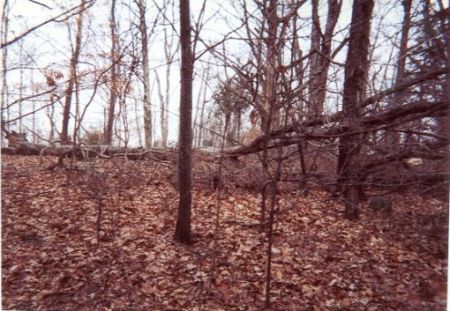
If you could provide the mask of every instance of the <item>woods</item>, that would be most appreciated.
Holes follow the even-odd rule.
[[[24,13],[23,3],[4,1],[1,17],[2,240],[3,307],[17,309],[74,309],[237,310],[445,310],[448,237],[450,113],[450,9],[444,1],[414,0],[378,2],[371,0],[312,0],[198,1],[150,0],[38,1],[23,1],[35,9],[34,15]]]

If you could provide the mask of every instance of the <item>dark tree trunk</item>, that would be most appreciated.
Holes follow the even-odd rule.
[[[191,189],[191,163],[192,131],[191,123],[192,115],[192,100],[193,58],[191,44],[190,19],[190,9],[189,0],[184,0],[180,2],[180,29],[181,51],[181,80],[180,103],[179,147],[178,169],[179,191],[179,206],[175,234],[175,239],[181,243],[191,243],[191,202],[192,198]]]
[[[370,42],[369,38],[372,12],[374,4],[373,0],[355,0],[353,6],[352,20],[350,30],[349,44],[346,62],[343,101],[343,112],[347,121],[345,125],[347,132],[357,131],[360,127],[361,109],[361,105],[365,96],[364,91],[365,79],[368,69],[368,53]],[[338,162],[338,186],[343,192],[343,197],[345,204],[345,217],[349,219],[358,219],[358,211],[357,207],[359,202],[358,187],[360,183],[359,170],[359,159],[361,136],[356,134],[349,136],[343,136],[340,140]]]
[[[68,132],[68,128],[70,116],[72,97],[77,77],[77,66],[79,58],[81,47],[81,41],[83,18],[82,14],[84,10],[85,4],[85,0],[81,0],[81,10],[78,16],[77,23],[77,29],[75,41],[75,45],[70,62],[70,75],[66,92],[63,114],[62,126],[60,138],[62,144],[66,144],[70,143]]]

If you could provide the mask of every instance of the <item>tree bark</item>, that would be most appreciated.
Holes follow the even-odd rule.
[[[77,78],[77,66],[81,49],[82,28],[83,24],[83,13],[85,8],[86,0],[81,0],[81,9],[77,19],[77,29],[75,41],[75,45],[70,63],[70,75],[66,92],[63,114],[62,126],[61,133],[60,137],[61,143],[66,144],[70,143],[68,132],[69,123],[72,97],[75,85],[75,81]]]
[[[118,94],[117,85],[117,45],[116,22],[115,14],[116,6],[116,0],[112,0],[111,5],[110,29],[111,33],[111,48],[110,55],[112,64],[111,69],[111,76],[110,93],[108,114],[107,118],[107,122],[105,132],[105,144],[110,145],[112,142],[113,130],[115,115],[115,108]]]
[[[320,74],[321,67],[320,64],[320,57],[321,57],[319,53],[320,49],[321,34],[320,21],[318,11],[319,0],[312,0],[312,14],[311,37],[311,54],[309,58],[310,62],[310,74],[309,97],[311,107],[310,108],[310,113],[313,117],[322,115],[323,105],[318,102],[317,94],[319,91],[318,82],[318,77]]]
[[[150,72],[148,62],[149,61],[148,56],[149,51],[148,48],[148,33],[146,23],[145,13],[146,9],[144,0],[139,0],[138,4],[140,20],[139,24],[139,28],[141,35],[142,52],[143,72],[144,96],[143,100],[144,118],[144,135],[145,147],[147,150],[151,148],[153,140],[152,131],[152,111],[151,107],[150,86]]]
[[[370,41],[370,29],[372,13],[374,4],[373,0],[355,0],[353,6],[352,19],[350,29],[349,45],[346,62],[343,101],[343,111],[346,121],[344,125],[348,132],[357,131],[361,128],[360,121],[362,111],[361,107],[365,97],[364,90],[368,68],[368,56]],[[343,190],[343,198],[345,202],[345,217],[352,220],[358,218],[358,185],[360,182],[358,175],[359,158],[361,139],[360,135],[356,134],[351,136],[345,136],[340,139],[337,171],[338,175],[338,184],[339,190]]]
[[[312,23],[311,42],[310,71],[309,96],[310,112],[311,117],[321,116],[323,112],[328,75],[328,71],[331,60],[331,47],[334,30],[339,16],[342,3],[342,1],[334,0],[328,0],[328,8],[327,21],[325,31],[323,34],[320,24],[320,20],[318,11],[319,1],[317,0],[312,0]]]
[[[192,115],[192,93],[193,71],[194,60],[191,45],[190,8],[190,0],[184,0],[180,2],[180,29],[181,51],[181,80],[180,103],[179,147],[178,166],[179,196],[179,202],[178,215],[175,232],[175,239],[181,243],[191,243],[191,206],[192,196],[191,192],[192,188],[191,173],[192,129],[191,123]]]

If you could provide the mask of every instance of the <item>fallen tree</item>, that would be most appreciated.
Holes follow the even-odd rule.
[[[259,136],[248,145],[241,146],[227,151],[227,155],[237,156],[249,154],[261,151],[263,148],[263,144],[267,138],[270,143],[268,148],[272,149],[278,146],[287,146],[296,144],[301,140],[314,140],[335,139],[340,137],[357,135],[390,128],[403,123],[409,122],[427,117],[434,117],[450,113],[450,106],[448,102],[442,101],[436,102],[424,102],[397,107],[389,110],[360,118],[361,129],[357,131],[348,131],[349,123],[351,120],[344,119],[341,111],[329,117],[321,117],[294,125],[290,125],[273,131],[266,136],[264,135]],[[289,135],[294,132],[296,135]]]
[[[169,160],[170,158],[165,151],[157,149],[145,150],[142,148],[125,148],[113,147],[105,145],[48,145],[36,144],[22,143],[15,146],[9,147],[2,147],[1,152],[5,155],[39,156],[51,156],[73,158],[80,160],[88,160],[93,157],[105,158],[118,157],[125,157],[130,160],[139,160],[148,157],[160,160]]]
[[[357,132],[348,131],[348,127],[350,120],[346,120],[342,111],[339,111],[331,115],[324,115],[320,116],[300,122],[294,123],[272,131],[267,135],[262,135],[258,137],[249,144],[227,150],[227,155],[237,156],[249,154],[261,151],[266,140],[272,141],[278,139],[278,143],[269,145],[269,149],[279,146],[285,146],[297,144],[299,139],[308,140],[316,140],[327,139],[370,132],[377,130],[390,128],[400,124],[427,117],[434,117],[450,114],[450,102],[446,100],[444,101],[411,103],[406,105],[399,106],[374,113],[373,109],[369,110],[365,112],[360,124],[363,129]],[[423,82],[435,79],[450,72],[449,66],[432,71],[428,72],[404,82],[391,88],[384,90],[366,99],[361,105],[362,108],[366,108],[379,102],[386,97],[406,90]],[[287,139],[286,135],[292,133],[296,133],[298,139]]]

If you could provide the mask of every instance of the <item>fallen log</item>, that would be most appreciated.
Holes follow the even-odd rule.
[[[45,145],[37,144],[24,143],[11,147],[2,147],[1,152],[4,155],[38,156],[72,157],[78,160],[88,160],[97,157],[101,158],[124,157],[130,160],[141,160],[147,157],[150,157],[155,160],[168,161],[176,158],[176,156],[171,156],[174,150],[170,149],[155,149],[145,150],[142,148],[135,148],[113,147],[105,145]]]

